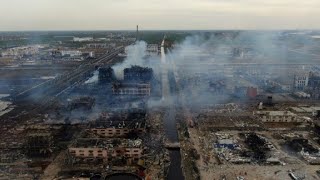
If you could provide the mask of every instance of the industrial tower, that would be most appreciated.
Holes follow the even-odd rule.
[[[139,41],[139,28],[137,24],[136,31],[136,41]]]

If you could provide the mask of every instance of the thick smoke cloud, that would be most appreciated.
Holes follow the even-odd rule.
[[[122,63],[117,64],[112,67],[114,69],[116,76],[119,80],[123,78],[123,71],[125,68],[129,68],[134,65],[136,65],[144,67],[148,67],[153,68],[156,73],[158,68],[155,65],[159,63],[160,59],[159,57],[152,56],[148,56],[147,49],[147,43],[143,41],[137,41],[136,43],[127,47],[126,48],[127,57],[125,59]]]
[[[315,42],[301,37],[293,38],[282,32],[269,32],[243,31],[241,32],[205,33],[198,33],[187,37],[180,43],[174,44],[173,48],[167,50],[166,55],[166,60],[161,62],[161,56],[150,56],[147,52],[147,43],[143,41],[139,41],[132,45],[126,48],[127,56],[122,63],[118,63],[112,67],[115,71],[117,78],[123,79],[123,69],[136,65],[152,68],[158,81],[162,84],[161,78],[168,78],[165,82],[170,92],[168,98],[160,100],[156,98],[152,98],[148,103],[148,107],[169,106],[169,103],[174,103],[181,104],[178,100],[183,100],[188,107],[192,110],[202,106],[229,102],[234,96],[234,87],[240,85],[238,81],[240,76],[250,76],[251,70],[238,68],[231,69],[227,66],[217,66],[222,64],[237,63],[253,63],[260,64],[256,70],[263,72],[263,75],[258,74],[257,78],[263,79],[264,77],[278,76],[282,75],[289,78],[286,69],[280,71],[274,67],[265,66],[264,64],[273,63],[289,63],[296,59],[290,58],[293,56],[290,50],[298,47],[303,49]],[[212,91],[211,83],[215,83],[223,80],[226,86],[219,93]],[[73,119],[80,120],[86,115],[76,111],[70,115],[70,122]],[[93,83],[98,81],[98,71],[94,71],[94,76],[87,80],[86,83]],[[244,81],[248,80],[247,84],[240,86],[247,87],[261,87],[247,79],[241,79]],[[92,111],[101,113],[106,108],[95,106]],[[176,91],[174,82],[177,82],[178,86]],[[169,76],[162,76],[167,73]],[[240,52],[236,51],[240,48]],[[182,99],[181,93],[184,95]]]
[[[176,43],[172,49],[167,51],[165,63],[160,64],[160,57],[149,57],[147,51],[147,43],[143,41],[139,41],[134,44],[126,48],[127,56],[123,62],[113,66],[118,79],[123,79],[123,70],[133,65],[137,65],[145,67],[151,67],[157,75],[164,69],[172,72],[175,79],[181,86],[179,91],[189,95],[188,102],[192,105],[203,104],[222,103],[228,101],[233,96],[229,93],[234,92],[234,87],[239,85],[237,81],[231,81],[241,75],[251,73],[246,69],[229,69],[225,67],[217,69],[215,64],[244,63],[254,63],[260,65],[258,71],[263,72],[263,76],[259,74],[259,78],[264,77],[270,78],[270,76],[286,76],[288,72],[287,68],[280,71],[274,67],[264,66],[264,64],[277,63],[281,64],[292,63],[300,59],[294,59],[291,50],[297,47],[303,48],[312,45],[313,41],[300,36],[288,37],[290,34],[283,32],[270,31],[266,32],[252,31],[229,32],[197,33],[187,37],[180,43]],[[222,80],[225,84],[225,94],[215,94],[210,91],[209,83]],[[245,87],[253,86],[258,87],[259,85],[248,82]],[[179,95],[172,92],[171,97],[178,97]],[[152,102],[153,106],[162,103]],[[87,82],[91,82],[95,77],[90,78]],[[159,81],[161,76],[158,77]]]
[[[249,79],[243,79],[246,83],[241,84],[237,81],[240,75],[249,77],[252,72],[256,71],[258,74],[255,78],[261,79],[265,78],[287,78],[287,81],[292,81],[292,76],[287,75],[292,70],[282,65],[281,67],[267,65],[269,64],[282,64],[308,62],[312,62],[313,59],[309,58],[306,52],[305,55],[295,53],[295,48],[302,52],[307,47],[313,46],[314,42],[305,36],[297,35],[293,37],[285,32],[270,31],[266,32],[252,31],[241,31],[239,32],[201,33],[186,37],[184,41],[175,45],[175,47],[167,53],[167,68],[172,71],[176,72],[176,78],[182,86],[180,87],[180,91],[188,95],[187,101],[192,106],[196,106],[199,104],[206,104],[223,103],[232,99],[235,86],[252,87],[258,87],[262,84],[257,84]],[[221,80],[225,82],[226,89],[222,91],[227,93],[214,95],[209,86],[210,82],[216,82]],[[257,65],[255,69],[242,66],[238,68],[231,68],[227,66],[222,66],[216,67],[220,64],[231,64],[229,63],[252,64],[252,63]]]

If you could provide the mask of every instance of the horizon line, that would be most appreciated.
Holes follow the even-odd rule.
[[[307,28],[299,28],[293,29],[295,28],[289,29],[280,28],[278,29],[229,29],[225,28],[227,29],[143,29],[139,29],[139,32],[148,31],[320,31],[320,28],[309,29]],[[90,31],[121,31],[132,32],[136,32],[136,29],[91,29],[66,29],[48,30],[50,29],[40,29],[36,30],[0,30],[0,34],[2,32],[74,32],[79,31],[77,32]]]

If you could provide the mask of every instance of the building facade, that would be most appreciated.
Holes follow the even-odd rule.
[[[309,81],[309,73],[298,73],[294,75],[294,85],[295,89],[301,90],[305,89],[308,85]]]
[[[289,111],[258,111],[253,114],[259,116],[263,123],[264,122],[297,122],[301,123],[302,122],[307,122],[307,120],[303,118],[301,118],[297,115]]]
[[[151,90],[150,83],[114,83],[112,87],[112,91],[114,95],[126,95],[143,96],[150,96],[151,94]]]
[[[96,158],[107,159],[108,155],[107,150],[103,148],[87,147],[71,147],[73,148],[69,148],[69,152],[72,156],[82,158]]]
[[[112,160],[112,158],[128,158],[133,160],[137,160],[141,158],[143,154],[144,149],[143,149],[141,140],[126,140],[114,139],[111,141],[105,141],[101,139],[89,139],[91,140],[86,139],[85,141],[78,143],[72,144],[68,149],[69,154],[73,157],[75,158],[86,159],[100,159],[106,162],[110,160]]]

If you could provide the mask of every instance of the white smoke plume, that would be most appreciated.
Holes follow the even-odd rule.
[[[180,83],[179,91],[189,95],[187,99],[189,105],[196,107],[200,104],[211,104],[228,102],[233,97],[232,92],[236,86],[255,86],[257,85],[243,79],[244,83],[240,83],[232,81],[241,73],[247,73],[245,69],[239,69],[233,70],[219,66],[217,67],[222,67],[218,70],[214,64],[245,63],[255,63],[259,64],[270,63],[287,63],[288,61],[286,48],[282,48],[281,33],[277,32],[263,32],[263,33],[252,31],[241,31],[243,32],[219,33],[200,33],[189,36],[181,43],[177,44],[166,54],[168,63],[167,67],[177,74],[174,75]],[[211,91],[210,82],[218,82],[223,81],[225,85],[225,89],[219,94],[215,94]],[[274,69],[261,68],[262,72],[269,72],[273,75]],[[237,55],[237,49],[244,52]]]
[[[147,44],[147,43],[143,41],[139,41],[132,45],[126,47],[127,56],[123,62],[124,63],[118,64],[116,64],[113,68],[115,72],[116,77],[119,79],[123,79],[123,71],[125,68],[129,68],[131,65],[135,65],[144,66],[145,64],[144,57],[146,56]]]
[[[92,77],[90,77],[86,82],[85,80],[85,84],[97,83],[98,81],[99,71],[97,70],[95,70]]]

